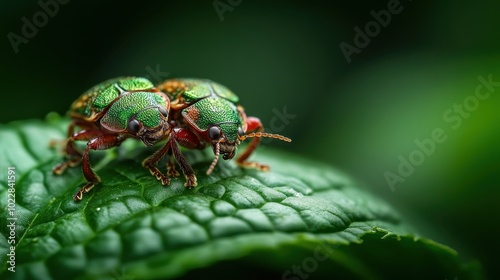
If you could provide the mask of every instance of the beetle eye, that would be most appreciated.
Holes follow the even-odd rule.
[[[168,117],[168,112],[165,107],[158,107],[160,113],[166,118]]]
[[[244,135],[244,131],[243,131],[242,127],[239,127],[238,130],[238,132],[237,132],[239,136],[243,136]]]
[[[129,132],[136,133],[138,132],[140,128],[140,124],[138,120],[135,119],[131,119],[128,123],[127,128]]]
[[[221,136],[221,132],[220,128],[216,126],[213,126],[209,128],[208,135],[211,140],[219,140],[220,136]]]

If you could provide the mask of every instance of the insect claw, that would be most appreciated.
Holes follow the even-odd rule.
[[[197,179],[195,175],[194,174],[190,176],[186,176],[186,183],[183,185],[188,189],[193,189],[196,185],[197,187]]]
[[[64,163],[61,163],[55,166],[52,170],[53,173],[57,175],[61,175],[67,167],[67,163],[66,162],[62,162]]]
[[[93,182],[89,182],[81,188],[73,197],[74,201],[78,201],[82,200],[83,196],[84,193],[88,193],[95,185],[95,183]]]
[[[176,170],[174,162],[173,163],[170,159],[167,164],[167,175],[170,177],[176,177],[180,176],[179,172]]]
[[[174,168],[169,168],[167,172],[167,175],[170,177],[176,177],[180,176],[179,172]]]
[[[80,190],[73,196],[73,200],[75,201],[79,201],[82,200],[83,194],[81,190]]]
[[[163,186],[168,185],[170,185],[170,178],[169,178],[165,176],[164,175],[161,179],[161,182]]]

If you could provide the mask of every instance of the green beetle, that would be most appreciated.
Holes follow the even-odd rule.
[[[67,159],[53,168],[54,174],[62,174],[67,167],[72,167],[82,163],[82,170],[87,182],[74,196],[74,200],[81,200],[84,193],[88,192],[95,184],[100,182],[100,178],[93,170],[89,161],[89,150],[105,150],[119,145],[128,138],[140,139],[146,146],[150,146],[159,141],[168,137],[171,130],[169,119],[170,101],[166,94],[160,92],[148,79],[135,77],[121,77],[106,81],[88,90],[73,103],[69,111],[71,122],[68,128],[68,138],[65,142],[64,152]],[[163,185],[169,184],[169,182],[154,165],[162,157],[167,150],[163,147],[144,161],[146,166],[154,176],[161,180]],[[82,153],[75,145],[75,141],[87,141],[86,149]],[[75,127],[80,128],[76,133]]]
[[[237,147],[246,138],[254,138],[245,151],[236,160],[237,164],[246,167],[253,167],[264,171],[269,169],[268,165],[246,161],[259,144],[261,137],[274,138],[289,142],[289,138],[276,134],[265,133],[261,121],[255,117],[247,117],[242,106],[238,104],[239,98],[233,92],[223,85],[209,80],[197,79],[169,79],[158,85],[158,89],[167,94],[171,101],[170,120],[171,129],[168,149],[172,150],[174,156],[186,178],[185,186],[191,188],[197,185],[197,180],[192,168],[179,149],[178,145],[193,149],[203,149],[211,145],[215,157],[206,173],[208,175],[213,171],[221,154],[225,160],[232,159],[235,155]],[[167,172],[168,176],[179,176],[170,157]],[[144,162],[145,166],[150,168],[150,162]],[[164,180],[169,179],[158,176]]]

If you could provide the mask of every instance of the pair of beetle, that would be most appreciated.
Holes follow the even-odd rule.
[[[254,138],[243,153],[235,161],[243,167],[252,167],[262,170],[268,170],[269,166],[246,160],[257,147],[261,137],[274,138],[289,142],[290,139],[281,135],[265,133],[261,121],[255,117],[248,117],[241,106],[237,105],[239,98],[227,87],[209,80],[193,79],[169,79],[155,87],[148,79],[137,77],[121,77],[106,81],[88,90],[73,103],[70,109],[71,122],[68,128],[68,138],[65,143],[64,152],[67,159],[53,168],[54,174],[62,174],[66,168],[82,164],[82,170],[87,182],[72,198],[76,201],[82,200],[83,194],[91,190],[101,180],[93,170],[89,161],[89,150],[105,150],[119,145],[128,138],[140,139],[146,146],[150,146],[162,140],[168,139],[162,147],[141,163],[164,185],[170,184],[170,178],[181,175],[176,171],[174,158],[186,178],[185,186],[190,189],[197,185],[196,175],[181,151],[179,145],[191,149],[202,149],[210,145],[215,157],[207,171],[207,176],[213,171],[221,154],[225,160],[232,159],[240,142],[248,138]],[[164,156],[168,156],[166,176],[158,169],[157,164]],[[74,141],[88,141],[84,152],[77,149]]]

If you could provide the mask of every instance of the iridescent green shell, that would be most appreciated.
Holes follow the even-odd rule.
[[[217,96],[228,100],[233,103],[239,103],[239,97],[226,87],[218,83],[209,80],[195,79],[184,78],[175,80],[183,83],[187,86],[187,90],[182,91],[173,93],[172,99],[176,99],[180,93],[185,101],[190,103],[203,98],[210,96]]]
[[[111,131],[120,132],[126,130],[129,120],[133,117],[143,124],[144,126],[152,128],[161,124],[161,114],[157,107],[166,107],[167,101],[165,100],[166,96],[161,93],[145,92],[137,91],[139,92],[133,92],[123,95],[112,104],[103,116],[100,122],[102,126]]]
[[[100,117],[100,113],[110,105],[121,93],[125,92],[150,89],[155,86],[147,79],[138,77],[120,77],[106,81],[95,86],[88,90],[77,99],[71,106],[70,111],[71,116],[81,118],[89,121],[93,121]]]
[[[183,117],[195,128],[200,131],[205,131],[212,125],[219,125],[224,134],[229,141],[232,142],[236,140],[238,129],[242,124],[243,121],[235,105],[227,99],[210,96],[211,97],[204,98],[182,110]]]
[[[239,97],[236,95],[229,89],[223,85],[210,81],[210,85],[211,85],[214,91],[217,95],[230,101],[234,103],[238,103],[239,101]]]

